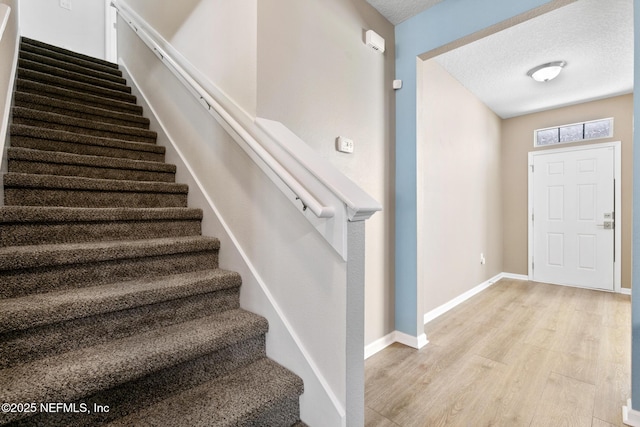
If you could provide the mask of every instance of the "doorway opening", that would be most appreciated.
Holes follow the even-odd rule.
[[[529,260],[528,275],[531,281],[621,292],[621,199],[621,142],[610,142],[529,152],[528,207],[529,214],[528,227]]]

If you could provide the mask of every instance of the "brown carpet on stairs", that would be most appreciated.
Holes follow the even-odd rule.
[[[187,186],[175,182],[175,166],[164,163],[164,148],[155,144],[156,137],[116,65],[34,40],[22,38],[7,155],[8,169],[3,178],[5,203],[0,210],[0,402],[15,403],[0,412],[0,425],[31,426],[305,426],[299,419],[299,397],[304,389],[300,378],[265,356],[266,319],[239,308],[240,275],[218,266],[219,240],[201,235],[202,210],[187,208]]]

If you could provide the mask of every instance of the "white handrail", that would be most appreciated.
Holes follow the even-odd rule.
[[[187,87],[213,115],[221,118],[278,177],[296,196],[301,202],[304,210],[308,209],[319,218],[333,218],[336,213],[336,205],[309,188],[318,188],[317,184],[303,184],[304,179],[292,171],[302,168],[315,177],[318,183],[345,205],[349,220],[366,220],[374,213],[382,209],[380,204],[327,161],[316,154],[305,144],[291,144],[284,140],[300,139],[280,123],[262,119],[255,119],[248,117],[235,117],[186,69],[194,67],[178,55],[173,57],[157,41],[160,36],[152,36],[153,30],[146,28],[146,24],[125,4],[112,0],[112,4],[130,26],[147,45]],[[272,144],[260,143],[270,137],[276,144],[276,148]],[[221,95],[222,91],[216,90]]]
[[[209,94],[188,74],[174,60],[158,47],[154,47],[154,51],[160,54],[164,62],[168,63],[200,96],[200,100],[205,102],[209,110],[213,109],[223,120],[229,124],[232,128],[250,147],[283,181],[300,199],[305,207],[307,207],[317,216],[321,218],[326,218],[333,217],[335,213],[332,207],[325,206],[315,197],[303,187],[299,183],[271,154],[266,151],[246,129],[242,126]]]
[[[0,40],[1,40],[5,30],[11,10],[11,7],[3,3],[0,3]]]

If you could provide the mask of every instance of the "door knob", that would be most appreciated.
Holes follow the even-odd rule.
[[[601,224],[596,224],[597,226],[602,227],[605,229],[614,229],[614,221],[605,221]]]

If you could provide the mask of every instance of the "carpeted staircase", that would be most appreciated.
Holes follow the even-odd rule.
[[[299,397],[304,388],[301,379],[265,356],[266,319],[239,308],[240,275],[218,267],[219,240],[200,235],[202,211],[186,207],[188,186],[174,182],[175,166],[164,163],[164,148],[155,144],[156,137],[116,65],[25,38],[21,43],[8,152],[8,171],[4,176],[4,205],[0,210],[0,403],[16,403],[0,411],[0,424],[39,426],[299,426]]]

